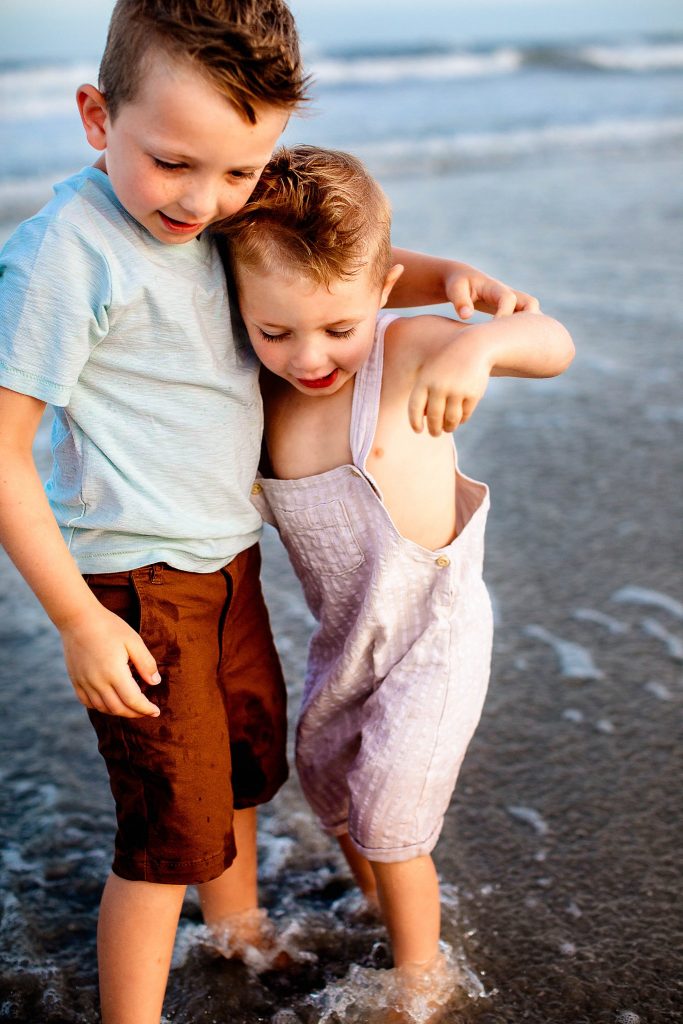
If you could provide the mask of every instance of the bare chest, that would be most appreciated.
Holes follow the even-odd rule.
[[[264,396],[266,417],[265,434],[267,447],[273,473],[279,479],[298,479],[321,474],[352,461],[350,438],[353,388],[345,388],[333,396],[321,398],[311,398],[301,395],[292,388],[283,388]]]
[[[432,550],[447,545],[455,535],[455,462],[451,435],[433,438],[426,431],[418,435],[412,430],[408,418],[406,394],[393,394],[391,387],[383,387],[376,428],[365,467],[380,488],[385,507],[395,526],[404,537]],[[353,391],[350,386],[335,395],[319,400],[300,395],[292,389],[285,390],[266,400],[266,438],[273,475],[281,479],[300,479],[325,473],[353,461],[350,438]]]

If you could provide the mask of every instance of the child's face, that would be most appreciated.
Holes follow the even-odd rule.
[[[369,356],[373,344],[376,318],[402,268],[394,267],[390,272],[384,286],[380,287],[367,268],[350,280],[336,280],[328,287],[296,274],[284,274],[239,268],[237,276],[241,312],[255,352],[266,368],[289,383],[300,392],[312,397],[328,396],[337,392],[352,378]]]
[[[107,172],[117,197],[127,211],[157,239],[167,244],[181,244],[194,238],[209,225],[238,211],[248,199],[287,121],[288,114],[283,108],[259,107],[257,124],[249,124],[223,95],[186,62],[175,62],[158,52],[152,52],[136,98],[121,106],[112,122],[101,96],[91,85],[81,88],[78,98],[89,141],[104,153],[96,165]],[[90,125],[83,107],[89,100],[93,117]],[[97,110],[98,96],[102,103]]]

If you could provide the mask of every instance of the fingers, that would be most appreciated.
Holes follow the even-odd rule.
[[[409,397],[408,410],[409,419],[412,429],[417,433],[422,433],[424,424],[424,419],[429,391],[427,387],[418,383],[413,388]]]
[[[443,430],[450,433],[454,432],[457,428],[465,420],[464,411],[464,404],[459,397],[450,396],[446,402],[443,418]]]
[[[434,437],[439,437],[443,432],[452,433],[463,421],[463,401],[460,395],[450,395],[442,391],[433,390],[430,394],[425,412],[429,434]]]
[[[501,317],[511,315],[516,312],[529,312],[536,313],[540,312],[540,306],[539,301],[535,297],[522,292],[516,292],[509,289],[506,289],[497,296],[496,301],[497,305],[494,315],[496,317]]]
[[[540,304],[538,299],[532,296],[522,292],[517,292],[517,303],[515,312],[522,312],[540,313]]]
[[[478,404],[479,399],[468,398],[463,401],[460,424],[466,423],[471,417]]]
[[[91,701],[85,691],[81,686],[76,683],[73,683],[74,689],[79,700],[87,709],[94,709],[95,705]]]
[[[126,645],[130,659],[142,680],[149,685],[158,685],[161,681],[161,677],[157,670],[156,662],[141,638],[137,633],[132,633]]]
[[[493,315],[497,318],[511,315],[517,310],[517,293],[510,291],[505,291],[498,298],[496,311]]]
[[[452,433],[471,415],[477,403],[458,395],[450,395],[436,388],[416,385],[409,400],[409,419],[413,430],[418,433],[423,432],[425,419],[429,434],[434,437],[438,437],[444,432]],[[469,411],[465,416],[466,407]]]
[[[159,708],[145,697],[135,680],[129,668],[125,667],[118,678],[105,681],[100,679],[95,683],[73,682],[74,688],[79,699],[85,707],[106,714],[128,718],[157,717],[161,714]]]
[[[140,636],[116,615],[101,607],[98,613],[62,631],[66,663],[77,697],[86,708],[106,714],[129,718],[159,717],[159,709],[143,692],[138,683],[155,686],[162,681],[155,660]]]
[[[134,679],[130,669],[126,668],[125,673],[116,683],[114,688],[101,695],[106,705],[108,713],[128,717],[136,717],[140,716],[159,717],[160,709],[144,695]]]
[[[451,288],[449,293],[449,297],[459,317],[465,320],[470,318],[474,312],[474,302],[471,291],[469,279],[465,278],[458,278]]]

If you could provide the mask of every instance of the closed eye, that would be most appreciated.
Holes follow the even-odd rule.
[[[162,160],[156,157],[153,157],[154,164],[159,168],[163,170],[172,172],[178,170],[185,169],[187,165],[182,163],[173,163]]]
[[[330,329],[326,332],[334,338],[342,339],[346,339],[353,336],[355,332],[355,327],[353,327],[343,331],[337,331]]]
[[[279,334],[270,334],[266,332],[261,328],[257,328],[260,335],[263,339],[270,342],[274,342],[282,340],[287,337],[287,331]]]

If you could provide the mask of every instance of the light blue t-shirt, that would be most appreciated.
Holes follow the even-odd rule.
[[[54,465],[46,490],[66,542],[82,572],[114,572],[164,560],[179,569],[208,572],[219,568],[258,539],[262,521],[249,500],[259,458],[262,424],[257,364],[238,318],[232,319],[224,274],[216,249],[205,236],[181,245],[165,245],[154,238],[126,212],[116,198],[106,174],[90,166],[55,187],[55,197],[42,211],[19,227],[0,253],[0,385],[56,407],[52,439]]]

